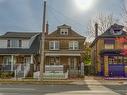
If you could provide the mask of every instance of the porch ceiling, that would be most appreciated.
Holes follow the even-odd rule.
[[[81,56],[81,51],[67,51],[69,52],[65,51],[64,52],[62,51],[49,51],[51,52],[47,52],[46,51],[45,56]]]
[[[46,53],[45,56],[82,56],[79,54],[54,54]]]

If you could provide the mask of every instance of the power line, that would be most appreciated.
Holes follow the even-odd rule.
[[[47,6],[51,9],[49,10],[53,10],[53,14],[52,15],[55,13],[57,13],[57,17],[63,16],[66,20],[67,18],[67,21],[71,21],[72,23],[70,24],[73,24],[74,27],[76,24],[76,28],[79,30],[80,30],[79,27],[83,27],[82,30],[87,31],[83,29],[85,26],[86,25],[83,25],[80,23],[67,16],[63,13],[50,6]],[[89,32],[85,32],[86,36],[89,36],[90,35]],[[83,34],[85,33],[83,32],[82,32]],[[59,15],[61,16],[58,16]],[[58,19],[57,18],[57,20],[58,20]]]

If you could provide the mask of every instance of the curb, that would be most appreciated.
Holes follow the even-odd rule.
[[[46,80],[42,81],[34,80],[0,80],[0,84],[31,84],[44,85],[67,85],[72,84],[70,83],[77,81],[75,80]]]

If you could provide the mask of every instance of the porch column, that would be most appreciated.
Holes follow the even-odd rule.
[[[31,55],[31,64],[33,64],[33,55]]]
[[[104,76],[109,76],[108,63],[108,56],[104,56]]]
[[[11,55],[11,71],[13,71],[14,63],[14,55]]]

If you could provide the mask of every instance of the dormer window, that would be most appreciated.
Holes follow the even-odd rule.
[[[68,35],[68,29],[60,29],[60,35]]]
[[[22,41],[20,40],[14,39],[10,39],[12,40],[7,40],[7,47],[10,48],[21,48],[22,46]]]

